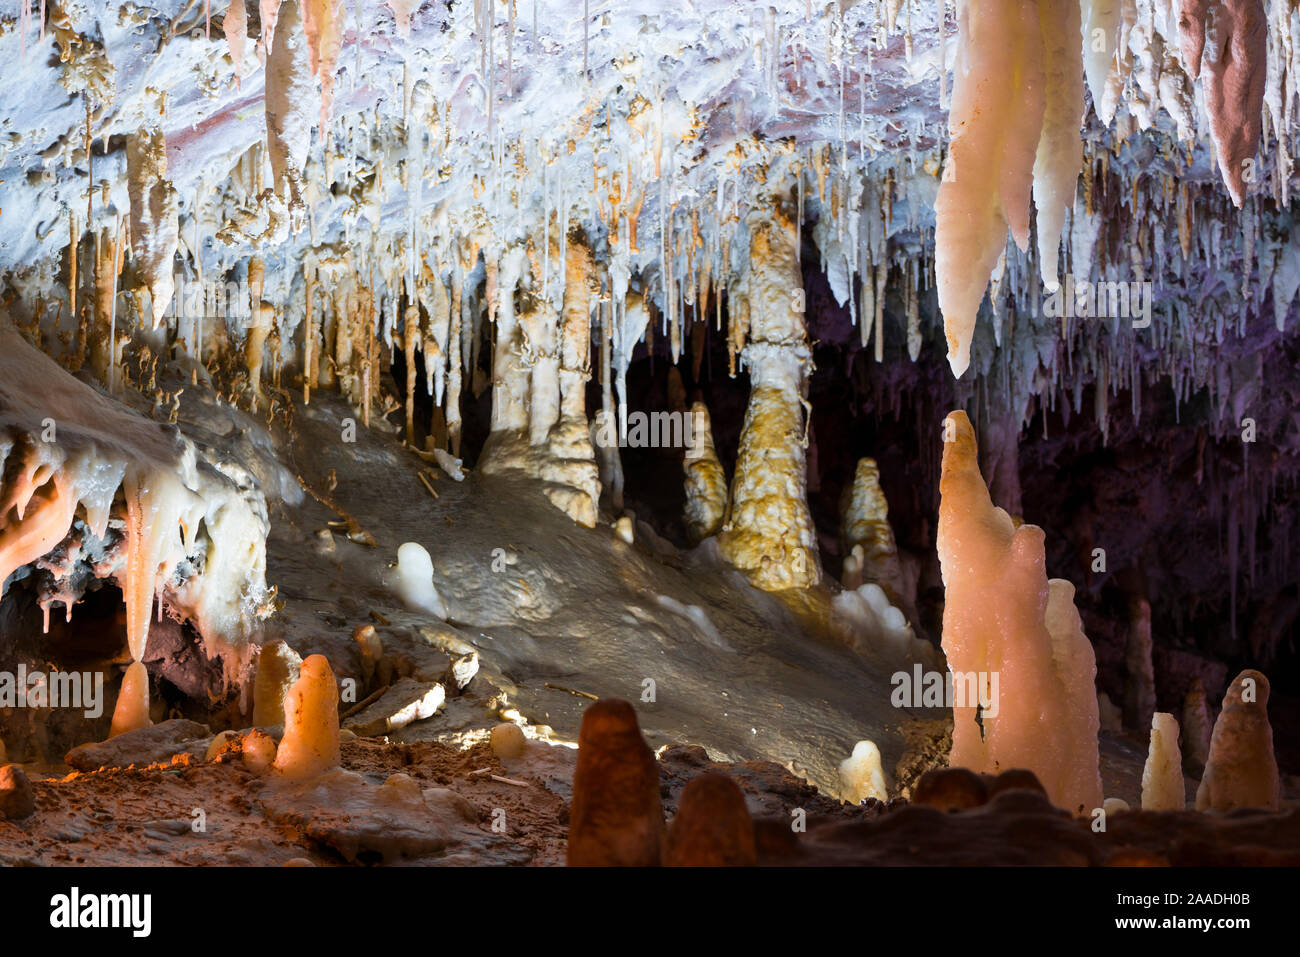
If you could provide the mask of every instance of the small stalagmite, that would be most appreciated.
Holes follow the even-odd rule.
[[[277,774],[285,778],[297,780],[317,776],[340,764],[340,741],[337,684],[327,660],[321,655],[312,655],[303,661],[300,676],[291,688],[284,702],[285,720],[284,733],[275,758],[274,767]]]
[[[1279,774],[1273,747],[1273,736],[1267,713],[1270,688],[1267,678],[1258,671],[1247,668],[1236,677],[1225,694],[1220,714],[1214,727],[1207,764],[1196,795],[1196,810],[1226,811],[1244,807],[1277,809],[1279,801]]]
[[[743,792],[727,775],[719,773],[704,773],[688,782],[681,794],[677,813],[668,829],[664,852],[664,864],[671,866],[754,866],[757,856],[753,823],[747,808]]]
[[[690,437],[684,455],[685,487],[686,496],[685,521],[688,538],[693,544],[715,535],[720,529],[724,520],[727,503],[727,490],[725,473],[714,448],[710,418],[707,407],[703,402],[697,401],[692,406],[690,414]]]
[[[1203,683],[1200,678],[1195,678],[1187,691],[1184,699],[1182,732],[1184,749],[1188,757],[1203,767],[1208,760],[1212,729],[1208,701]]]
[[[1144,598],[1135,595],[1129,601],[1129,628],[1125,653],[1126,675],[1124,717],[1131,727],[1138,729],[1149,727],[1156,705],[1152,649],[1151,612],[1149,602]]]
[[[586,708],[580,729],[577,765],[574,775],[566,862],[571,866],[654,866],[660,864],[665,832],[657,761],[642,737],[633,705],[620,699],[601,699]]]
[[[127,667],[119,692],[110,728],[110,738],[127,732],[149,727],[152,725],[149,712],[149,678],[144,665],[138,661],[134,661]]]
[[[276,639],[264,645],[259,651],[253,689],[253,724],[260,727],[270,727],[283,724],[285,720],[285,700],[289,691],[298,678],[302,663],[301,657],[282,640]]]
[[[974,429],[965,413],[957,410],[945,419],[937,544],[945,590],[942,645],[954,678],[954,729],[950,765],[987,773],[1026,767],[1038,776],[1053,802],[1076,813],[1087,813],[1101,804],[1094,649],[1082,629],[1069,583],[1046,578],[1043,529],[1028,524],[1017,527],[1005,510],[994,507],[980,471]],[[998,675],[996,700],[992,676]]]
[[[841,505],[841,545],[845,554],[854,556],[854,571],[857,561],[861,562],[861,579],[854,587],[865,582],[873,582],[879,585],[896,606],[904,597],[903,576],[894,534],[888,518],[888,505],[880,485],[879,469],[873,458],[862,458],[858,462],[853,483],[845,492]]]
[[[843,798],[855,806],[870,798],[883,802],[888,799],[887,789],[881,764],[881,756],[878,748],[872,741],[859,741],[855,745],[851,756],[840,763],[839,774]]]
[[[1153,716],[1150,735],[1149,750],[1142,777],[1141,805],[1143,810],[1161,811],[1172,810],[1183,810],[1185,806],[1184,783],[1181,768],[1181,754],[1179,746],[1179,726],[1173,715],[1157,711]]]

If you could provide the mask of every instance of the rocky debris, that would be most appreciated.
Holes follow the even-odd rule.
[[[920,778],[914,790],[912,800],[914,804],[933,807],[943,811],[959,811],[981,806],[989,800],[988,785],[983,777],[967,769],[961,768],[943,768],[928,772]]]
[[[495,863],[521,863],[528,857],[524,851],[507,847],[508,842],[485,834],[478,827],[479,813],[469,801],[445,788],[423,788],[410,776],[398,772],[377,787],[356,772],[337,769],[316,778],[269,791],[262,800],[269,820],[297,827],[309,840],[334,849],[349,863],[385,863],[436,856],[457,845],[469,843],[481,847],[496,845]]]
[[[71,750],[65,757],[65,762],[77,771],[90,771],[106,768],[137,766],[169,762],[174,755],[185,753],[204,757],[213,734],[207,726],[185,719],[172,719],[153,726],[123,733],[107,741],[85,744]]]
[[[580,729],[577,766],[574,774],[567,857],[569,866],[652,866],[660,864],[665,832],[658,766],[654,755],[642,738],[635,711],[630,703],[617,699],[600,699],[586,708]]]
[[[434,715],[446,700],[446,691],[441,683],[424,682],[409,678],[401,678],[372,703],[354,716],[343,721],[343,727],[360,736],[377,736],[401,729],[415,722],[429,718]]]
[[[21,766],[13,764],[8,764],[0,767],[0,817],[12,820],[28,817],[35,812],[35,800],[32,786]]]
[[[681,794],[679,810],[669,827],[664,852],[664,864],[671,866],[753,866],[757,858],[753,824],[746,807],[744,793],[724,774],[710,772],[700,775],[689,782]]]

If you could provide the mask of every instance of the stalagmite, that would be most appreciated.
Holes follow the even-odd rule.
[[[706,772],[690,780],[682,791],[677,812],[667,831],[663,863],[668,866],[698,866],[715,867],[756,865],[757,855],[753,824],[741,789],[725,774]]]
[[[322,655],[312,655],[303,661],[300,676],[290,689],[284,703],[285,720],[283,737],[278,748],[274,764],[275,773],[286,779],[298,780],[317,776],[340,765],[340,744],[337,683],[327,660]]]
[[[138,661],[134,661],[128,666],[121,684],[111,723],[110,738],[127,732],[149,727],[151,723],[149,712],[149,678],[144,665]]]
[[[290,689],[298,679],[303,659],[281,639],[275,639],[262,646],[258,655],[253,687],[253,724],[259,727],[270,727],[283,724],[285,715],[285,699]]]
[[[1152,652],[1151,613],[1149,601],[1134,595],[1129,601],[1129,628],[1125,654],[1126,672],[1125,699],[1124,703],[1125,719],[1133,729],[1149,727],[1156,707],[1156,701]]]
[[[403,600],[412,606],[442,619],[447,618],[447,609],[433,581],[433,564],[428,552],[418,543],[408,542],[399,547],[397,567],[397,586]]]
[[[889,798],[881,765],[881,756],[878,748],[872,741],[860,741],[855,744],[852,754],[838,765],[843,798],[852,804],[857,805],[870,798],[883,802]]]
[[[855,588],[865,582],[873,582],[879,585],[894,604],[904,602],[908,597],[893,531],[888,519],[888,506],[879,482],[879,472],[875,459],[861,458],[857,464],[853,484],[846,489],[841,505],[841,546],[846,554],[854,557],[856,570],[861,573],[861,580],[855,582]]]
[[[945,591],[942,646],[954,677],[954,730],[950,764],[988,773],[1028,767],[1039,777],[1053,802],[1078,814],[1099,807],[1102,798],[1098,768],[1095,656],[1074,608],[1072,585],[1045,578],[1044,532],[1034,525],[1015,526],[1006,511],[993,506],[979,470],[974,430],[964,412],[956,411],[945,418],[939,525],[937,543]],[[994,701],[994,675],[999,683]]]
[[[660,863],[665,833],[657,760],[642,738],[634,708],[626,701],[605,698],[590,704],[584,712],[579,735],[577,765],[574,774],[566,860],[569,866],[654,866]]]
[[[959,48],[949,120],[950,147],[935,205],[935,270],[952,374],[960,377],[969,366],[971,344],[977,313],[994,268],[1005,247],[1008,227],[1022,251],[1028,243],[1031,181],[1043,124],[1044,104],[1044,53],[1037,4],[1005,3],[998,0],[970,0],[958,6]]]
[[[1181,764],[1181,753],[1179,747],[1179,726],[1173,715],[1157,711],[1153,716],[1150,734],[1149,749],[1142,777],[1141,805],[1143,810],[1159,811],[1172,810],[1183,810],[1185,806],[1185,795]]]
[[[1212,731],[1207,696],[1200,678],[1195,678],[1184,699],[1182,734],[1184,749],[1188,757],[1202,767],[1208,760]]]
[[[690,415],[690,437],[684,455],[685,487],[685,520],[688,539],[694,544],[716,534],[722,526],[727,504],[727,492],[726,477],[713,445],[711,424],[707,408],[703,402],[697,401],[692,405]]]
[[[248,272],[251,301],[245,353],[245,363],[248,374],[249,388],[255,408],[262,400],[261,376],[267,338],[276,324],[274,308],[262,300],[265,278],[265,266],[261,257],[254,257],[249,263]]]
[[[803,316],[796,303],[802,286],[795,246],[796,230],[788,198],[774,198],[768,215],[756,214],[750,225],[749,295],[750,309],[749,339],[741,358],[750,374],[751,388],[732,487],[730,513],[719,539],[724,557],[747,574],[756,586],[768,591],[812,586],[820,579],[820,558],[806,498],[806,452],[805,409],[809,355]]]
[[[1196,809],[1222,811],[1246,807],[1276,810],[1279,805],[1280,781],[1267,709],[1270,687],[1268,679],[1258,671],[1246,669],[1234,679],[1224,696],[1222,708],[1214,727],[1208,760],[1196,796]]]

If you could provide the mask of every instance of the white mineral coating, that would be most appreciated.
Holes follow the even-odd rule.
[[[447,619],[447,609],[433,582],[433,564],[428,552],[423,546],[414,542],[408,542],[399,547],[396,571],[397,589],[403,600],[409,605],[427,612],[441,619]]]
[[[692,405],[690,413],[690,437],[684,454],[685,490],[685,522],[688,539],[694,544],[714,535],[722,528],[727,505],[727,486],[725,473],[714,448],[710,417],[704,402],[698,401]]]
[[[614,526],[615,532],[626,544],[630,545],[634,543],[635,539],[635,533],[633,521],[631,517],[625,515],[619,517],[616,521]]]
[[[116,579],[125,598],[128,648],[135,662],[143,660],[155,598],[175,616],[195,623],[210,657],[221,651],[233,681],[267,593],[265,582],[266,505],[251,476],[231,464],[224,473],[200,463],[198,450],[189,440],[127,409],[76,378],[32,346],[7,322],[0,321],[0,454],[5,471],[0,500],[0,580],[6,579],[18,568],[42,557],[75,531],[72,518],[83,509],[86,529],[96,540],[106,540],[111,516],[123,530],[121,543],[95,574]],[[41,439],[52,421],[56,428],[49,441]],[[114,504],[120,489],[126,510]],[[75,598],[85,589],[84,581],[75,587]]]
[[[791,210],[775,199],[766,214],[755,214],[751,222],[748,283],[750,302],[749,340],[741,357],[750,374],[751,388],[732,485],[730,517],[719,538],[723,556],[747,575],[756,586],[768,591],[808,587],[819,582],[821,571],[816,535],[807,503],[805,412],[809,355],[802,306],[802,283],[796,252],[796,229]]]
[[[850,803],[857,805],[870,798],[883,802],[888,800],[886,784],[881,765],[881,755],[876,745],[870,741],[859,741],[855,745],[851,755],[839,765],[839,771],[843,798]]]
[[[1270,687],[1267,678],[1258,671],[1247,669],[1234,679],[1224,696],[1221,712],[1215,724],[1207,763],[1196,796],[1196,809],[1222,811],[1245,807],[1278,809],[1280,782],[1267,709]]]
[[[318,776],[340,764],[340,740],[337,683],[327,660],[322,655],[312,655],[303,661],[300,676],[286,696],[284,734],[277,751],[274,766],[276,774],[286,779],[297,780]]]
[[[1034,525],[1015,526],[1008,514],[993,504],[979,470],[975,433],[965,413],[957,410],[945,419],[938,546],[945,591],[942,646],[953,675],[970,675],[989,698],[992,674],[998,675],[998,695],[977,724],[978,701],[954,702],[954,729],[950,765],[990,774],[1020,767],[1035,772],[1054,803],[1076,813],[1088,813],[1102,803],[1098,758],[1098,719],[1093,648],[1082,630],[1070,583],[1046,579],[1043,530]]]
[[[1155,712],[1152,719],[1148,754],[1142,776],[1141,806],[1143,810],[1163,811],[1168,810],[1184,810],[1186,802],[1179,744],[1179,726],[1173,715],[1161,712]]]

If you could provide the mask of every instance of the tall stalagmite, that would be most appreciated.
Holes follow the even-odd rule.
[[[732,485],[730,515],[719,540],[725,557],[748,575],[756,586],[766,590],[807,587],[819,582],[821,571],[816,536],[807,502],[806,422],[809,351],[803,311],[802,279],[797,258],[795,210],[790,197],[774,197],[770,207],[751,216],[748,272],[749,338],[740,357],[750,376],[750,393]]]
[[[1101,806],[1094,651],[1082,629],[1073,601],[1073,586],[1046,578],[1043,530],[1030,524],[1015,527],[1007,512],[993,506],[979,469],[975,433],[965,413],[958,410],[945,419],[940,512],[937,544],[945,590],[942,645],[957,686],[982,688],[989,706],[982,710],[969,693],[955,706],[951,765],[991,773],[1024,767],[1035,772],[1055,804],[1081,814]],[[997,675],[997,699],[991,700],[992,676]]]

